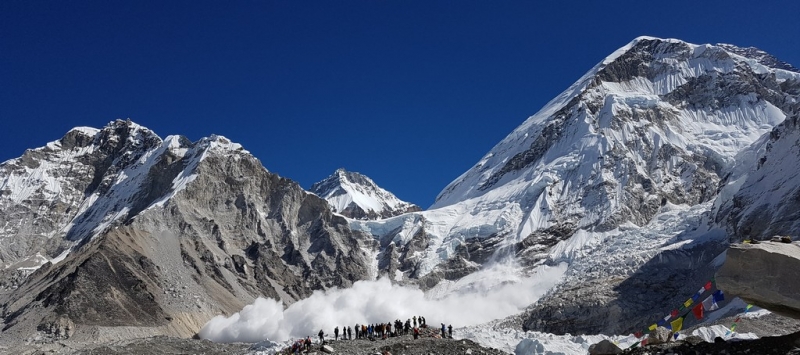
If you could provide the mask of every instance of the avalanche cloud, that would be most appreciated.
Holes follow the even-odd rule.
[[[387,278],[371,281],[358,281],[350,288],[315,292],[311,296],[284,309],[282,302],[269,299],[259,298],[239,312],[228,317],[218,316],[209,321],[199,332],[200,337],[217,342],[259,342],[267,339],[281,342],[293,338],[315,335],[322,329],[327,335],[336,327],[388,322],[398,319],[405,320],[415,316],[424,316],[429,324],[437,326],[441,323],[451,324],[457,327],[476,325],[515,314],[535,301],[561,279],[566,269],[566,263],[552,267],[541,266],[529,277],[518,276],[516,280],[510,280],[509,275],[518,275],[516,265],[509,263],[499,263],[478,272],[482,277],[473,278],[474,282],[469,285],[455,285],[446,293],[436,297],[417,288],[394,284]],[[487,280],[504,280],[498,284],[487,282]]]

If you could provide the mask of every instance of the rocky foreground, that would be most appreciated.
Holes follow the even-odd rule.
[[[636,348],[623,352],[623,354],[634,355],[663,355],[672,354],[677,355],[690,354],[694,355],[709,354],[800,354],[800,332],[774,337],[766,337],[754,340],[730,341],[725,341],[720,338],[714,343],[708,343],[699,338],[693,337],[688,338],[684,341],[649,346],[642,348]]]
[[[252,344],[235,343],[231,344],[218,343],[202,340],[159,336],[140,339],[113,342],[102,344],[82,344],[68,341],[52,342],[38,342],[34,340],[24,343],[0,345],[0,354],[38,355],[43,354],[108,355],[171,354],[205,354],[209,355],[254,354],[267,354],[275,350],[268,350]],[[443,339],[438,337],[435,330],[431,330],[415,340],[409,335],[371,341],[366,339],[332,341],[327,339],[325,343],[334,350],[334,354],[351,355],[380,354],[386,351],[394,355],[435,354],[453,355],[474,354],[498,355],[507,353],[500,350],[484,347],[470,340]],[[324,354],[316,340],[308,354]]]

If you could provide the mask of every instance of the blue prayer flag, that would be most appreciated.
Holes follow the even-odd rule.
[[[723,290],[718,290],[714,292],[712,296],[715,303],[718,303],[724,300],[724,295],[722,291]]]

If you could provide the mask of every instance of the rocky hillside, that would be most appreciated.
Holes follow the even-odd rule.
[[[309,191],[327,200],[333,211],[352,219],[373,220],[391,217],[410,212],[421,211],[420,207],[410,203],[402,201],[390,192],[379,187],[375,182],[365,175],[355,172],[350,172],[339,168],[334,174],[312,186]]]
[[[3,249],[4,273],[7,281],[23,265],[34,271],[23,284],[6,281],[7,291],[2,295],[4,334],[29,334],[34,328],[55,337],[72,336],[85,339],[160,334],[191,336],[213,315],[234,313],[260,295],[291,302],[308,296],[314,290],[348,286],[354,281],[370,278],[373,243],[370,237],[350,230],[345,219],[332,214],[326,201],[303,190],[297,183],[268,172],[254,156],[223,137],[213,136],[194,143],[174,135],[163,140],[150,131],[129,121],[116,121],[101,130],[79,129],[70,132],[63,138],[1,165],[3,217],[6,227],[2,234],[4,245],[20,245]]]

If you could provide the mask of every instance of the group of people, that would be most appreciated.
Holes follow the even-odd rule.
[[[348,326],[344,326],[340,329],[337,325],[333,330],[334,340],[354,340],[353,333],[355,333],[355,339],[364,339],[375,340],[376,338],[384,339],[391,337],[412,334],[416,340],[420,334],[419,328],[427,328],[428,326],[423,316],[414,316],[410,319],[408,319],[404,322],[398,319],[393,322],[370,324],[357,324],[353,327]],[[318,334],[320,340],[320,344],[324,344],[325,332],[321,329]],[[447,337],[445,330],[445,324],[442,322],[441,334],[442,338]],[[447,327],[449,336],[452,338],[452,324]],[[310,337],[304,341],[310,346]]]

